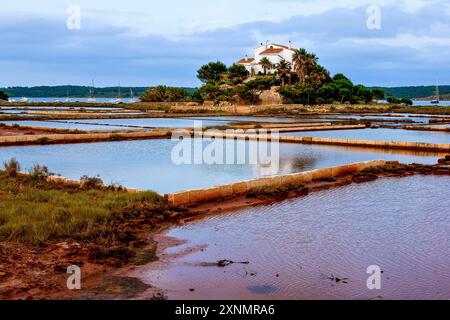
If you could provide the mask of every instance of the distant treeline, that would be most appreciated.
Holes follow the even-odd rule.
[[[412,86],[410,87],[371,87],[371,89],[381,89],[385,91],[387,95],[393,96],[397,98],[406,98],[413,99],[430,97],[435,96],[436,86]],[[440,95],[446,95],[450,94],[450,85],[439,86]]]
[[[9,97],[29,97],[40,98],[51,97],[60,98],[64,97],[77,98],[86,98],[90,96],[90,91],[91,87],[85,86],[68,86],[47,86],[25,87],[16,87],[0,88],[0,91],[3,91],[7,93]],[[105,87],[103,88],[93,88],[92,91],[94,97],[101,98],[114,98],[119,96],[119,87]],[[149,87],[120,87],[120,96],[123,98],[130,98],[132,89],[134,97],[140,97]],[[196,89],[192,88],[182,88],[191,93]]]
[[[47,86],[25,87],[16,87],[0,88],[0,91],[4,91],[10,97],[34,97],[38,98],[51,97],[60,98],[64,97],[79,98],[86,98],[90,96],[90,86],[78,86],[66,85],[64,86]],[[369,89],[380,89],[385,90],[386,94],[397,98],[408,98],[412,99],[430,97],[435,95],[436,86],[412,86],[410,87],[369,87]],[[118,97],[119,93],[118,87],[106,87],[102,88],[93,88],[93,96],[100,98],[113,98]],[[141,96],[149,87],[131,87],[132,90],[135,97]],[[450,85],[439,86],[440,95],[442,96],[450,94]],[[129,98],[131,95],[130,87],[121,87],[121,97],[125,98]],[[195,88],[180,88],[185,90],[190,94],[194,93]]]

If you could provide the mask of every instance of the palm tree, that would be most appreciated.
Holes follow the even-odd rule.
[[[264,71],[264,75],[268,74],[267,73],[267,69],[271,69],[272,68],[272,64],[268,58],[266,57],[265,57],[260,60],[260,65],[263,67]]]
[[[318,63],[318,57],[313,53],[309,53],[303,48],[295,50],[293,57],[294,68],[299,77],[301,83],[305,83],[310,75],[311,76],[314,71],[317,67]]]
[[[294,68],[295,72],[299,75],[300,79],[304,79],[304,78],[306,74],[306,57],[308,53],[307,53],[306,49],[302,48],[298,49],[296,49],[294,53],[292,58],[293,60]]]
[[[278,76],[281,80],[282,84],[282,86],[284,86],[286,82],[286,79],[289,79],[291,74],[291,63],[287,62],[287,61],[283,59],[277,64],[276,69],[276,71]]]
[[[330,76],[329,71],[322,66],[317,64],[315,68],[312,72],[311,74],[312,82],[315,86],[320,87],[326,80],[330,79]]]

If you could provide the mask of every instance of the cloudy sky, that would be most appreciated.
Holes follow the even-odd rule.
[[[357,83],[388,86],[433,84],[438,80],[440,84],[450,84],[450,0],[270,0],[163,0],[119,0],[16,0],[3,2],[0,11],[0,86],[77,84],[88,85],[94,78],[96,86],[117,85],[119,81],[125,86],[144,86],[162,84],[181,86],[195,86],[199,84],[195,76],[197,68],[206,62],[218,60],[230,64],[248,54],[261,42],[287,43],[290,39],[296,47],[303,47],[318,54],[321,63],[333,73],[344,73]],[[380,8],[381,29],[367,28],[368,7],[374,5]],[[81,9],[81,29],[67,27],[76,25],[68,9],[74,5]]]

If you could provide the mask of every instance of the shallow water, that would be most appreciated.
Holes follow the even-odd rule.
[[[405,114],[405,115],[392,116],[380,114],[381,115],[362,115],[343,114],[339,115],[321,115],[318,117],[327,118],[345,119],[360,120],[370,120],[377,123],[382,122],[387,120],[398,121],[396,120],[403,121],[412,121],[419,124],[426,124],[429,122],[429,118],[425,117],[418,117],[413,115],[409,115]],[[389,122],[393,125],[399,125],[398,123]],[[409,123],[400,123],[400,125],[408,124]]]
[[[237,122],[262,122],[285,123],[290,123],[307,122],[305,123],[314,122],[330,122],[335,120],[314,119],[304,118],[300,118],[278,117],[270,117],[248,116],[215,116],[213,117],[190,117],[184,119],[208,120],[222,121],[226,123]]]
[[[393,141],[410,142],[424,142],[440,144],[450,144],[450,133],[434,131],[422,131],[412,130],[394,129],[380,128],[378,129],[363,129],[343,130],[325,131],[303,132],[298,132],[280,133],[280,135],[287,136],[302,136],[328,138],[345,138],[359,140]]]
[[[185,128],[194,126],[194,119],[182,118],[124,118],[122,119],[97,119],[77,120],[73,120],[74,122],[86,124],[105,124],[125,126],[147,128]],[[222,121],[215,120],[214,118],[210,119],[201,121],[202,126],[218,126],[226,124]]]
[[[97,97],[95,101],[90,101],[89,98],[68,98],[68,102],[72,102],[95,103],[115,103],[119,104],[115,99],[111,98],[98,98]],[[42,102],[46,103],[59,102],[65,102],[67,98],[61,98],[63,97],[57,98],[52,97],[40,98],[36,98],[30,97],[29,99],[28,97],[28,102]],[[121,102],[126,103],[132,103],[137,102],[140,100],[137,98],[123,98],[122,97]],[[20,102],[21,98],[19,97],[12,97],[8,100],[13,101]]]
[[[84,124],[68,123],[52,121],[45,121],[19,120],[17,121],[0,121],[0,123],[4,123],[10,125],[17,124],[21,126],[32,126],[48,128],[63,129],[68,129],[89,130],[128,130],[132,128],[117,126],[98,125],[88,124]]]
[[[244,164],[213,165],[201,164],[195,165],[191,164],[175,165],[171,158],[172,149],[179,142],[166,139],[156,140],[111,142],[80,144],[8,147],[0,147],[0,163],[14,157],[22,164],[22,169],[27,170],[34,163],[39,163],[48,166],[50,170],[68,178],[77,179],[86,174],[92,176],[99,174],[106,183],[119,183],[127,187],[156,190],[161,193],[165,193],[195,188],[201,188],[259,177],[263,174],[260,165]],[[397,160],[403,163],[435,163],[442,154],[414,152],[402,152],[390,150],[312,145],[292,144],[280,143],[279,175],[310,170],[317,168],[333,166],[376,159]],[[249,142],[246,142],[246,154],[248,155]]]
[[[413,101],[413,105],[416,106],[450,106],[450,101],[446,100],[442,101],[441,100],[439,104],[433,104],[429,101]]]
[[[166,253],[176,253],[189,248],[193,248],[193,253],[176,258],[169,264],[169,268],[156,270],[149,268],[141,273],[143,280],[157,287],[168,289],[168,299],[450,299],[450,244],[449,240],[450,224],[450,181],[449,177],[427,176],[414,176],[401,178],[385,178],[372,182],[313,193],[307,196],[285,201],[271,205],[248,208],[229,213],[210,216],[172,229],[167,235],[188,241],[185,245],[168,249]],[[381,276],[381,290],[367,290],[366,281],[369,276],[366,271],[369,265],[378,265],[383,272]],[[238,261],[249,261],[248,265],[236,264],[221,268],[214,266],[204,267],[204,263],[213,263],[223,259]],[[333,281],[332,277],[347,278],[346,283]]]
[[[0,109],[5,110],[9,110],[14,109],[22,111],[25,111],[22,109],[39,110],[48,110],[50,109],[55,111],[58,110],[77,110],[81,109],[90,110],[104,110],[108,111],[117,110],[123,110],[123,108],[119,107],[80,107],[58,106],[2,106]]]

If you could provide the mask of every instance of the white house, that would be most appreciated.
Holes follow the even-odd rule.
[[[237,64],[240,64],[246,67],[246,68],[252,75],[264,72],[264,68],[260,64],[261,59],[266,58],[274,65],[278,64],[281,60],[285,60],[293,65],[293,54],[295,51],[292,47],[290,42],[289,46],[282,45],[276,44],[262,44],[254,50],[254,58],[245,57],[237,62]],[[272,74],[275,70],[273,69],[268,69],[267,72]]]

